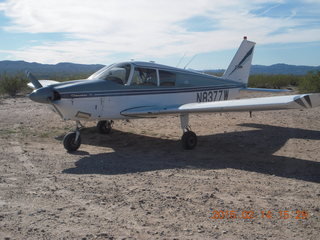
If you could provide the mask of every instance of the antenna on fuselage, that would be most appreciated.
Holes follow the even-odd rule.
[[[185,57],[186,55],[186,53],[184,53],[184,56],[183,54],[182,59],[181,57],[177,65],[176,66],[177,68]]]
[[[186,69],[186,68],[195,58],[198,54],[197,54],[193,56],[189,62],[185,65],[184,69]]]

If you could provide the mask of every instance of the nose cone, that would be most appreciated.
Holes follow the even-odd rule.
[[[50,100],[53,99],[53,90],[49,87],[44,87],[34,90],[30,95],[29,93],[29,98],[33,101],[41,103],[50,103]]]

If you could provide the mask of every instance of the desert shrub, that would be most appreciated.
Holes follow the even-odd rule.
[[[26,86],[29,81],[24,73],[11,74],[11,75],[4,73],[0,75],[0,94],[12,96],[13,97],[22,92],[25,93],[32,91]],[[65,81],[82,79],[86,79],[90,74],[76,74],[70,75],[71,74],[64,76],[59,75],[51,76],[44,77],[46,78],[41,77],[41,79],[50,79],[61,82]],[[38,74],[34,74],[37,76],[38,78]]]
[[[0,93],[2,94],[6,94],[13,97],[17,95],[20,92],[26,89],[28,81],[24,75],[25,74],[21,74],[11,75],[4,74],[0,75]]]
[[[276,89],[285,88],[291,86],[298,86],[303,77],[302,76],[288,75],[268,75],[260,74],[258,75],[251,75],[249,78],[248,86],[250,87],[257,88],[269,88]]]
[[[311,93],[320,92],[320,71],[313,71],[315,72],[310,72],[306,75],[303,78],[300,82],[299,87],[299,91],[304,93],[306,92]]]

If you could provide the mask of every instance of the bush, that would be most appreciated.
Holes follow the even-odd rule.
[[[25,74],[21,74],[11,75],[4,74],[0,75],[0,93],[3,94],[8,94],[8,95],[13,97],[23,90],[26,89],[28,81],[24,75]]]
[[[320,91],[320,71],[315,71],[317,72],[310,72],[305,76],[304,76],[299,85],[299,91],[303,93],[319,93]]]
[[[248,86],[250,87],[257,88],[265,88],[276,89],[285,88],[291,86],[298,86],[303,77],[302,76],[286,75],[266,75],[260,74],[258,75],[251,75],[249,78]]]

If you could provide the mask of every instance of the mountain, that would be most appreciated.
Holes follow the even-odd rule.
[[[320,66],[299,66],[295,65],[279,64],[275,64],[270,66],[257,65],[253,65],[251,69],[251,75],[260,74],[285,74],[300,75],[304,75],[311,71],[320,71]]]
[[[30,71],[34,74],[39,78],[46,79],[53,79],[56,77],[66,77],[74,75],[78,75],[79,76],[84,75],[88,76],[94,72],[105,66],[98,64],[88,65],[84,64],[64,63],[59,63],[55,65],[48,64],[32,63],[27,62],[23,61],[0,61],[0,74],[4,73],[11,74],[15,74],[19,72]],[[311,66],[301,66],[282,64],[276,64],[269,66],[257,65],[253,65],[251,69],[251,75],[260,74],[281,74],[304,75],[311,71],[320,70],[320,66],[315,67]],[[216,70],[203,70],[208,73],[219,74],[224,72],[223,68]]]
[[[268,66],[260,65],[252,65],[250,74],[252,75],[263,74],[268,75],[283,74],[300,75],[304,75],[311,71],[320,71],[320,66],[302,66],[283,64],[276,64]],[[216,74],[220,74],[224,72],[226,70],[220,69],[216,70],[205,70],[205,72]]]
[[[35,62],[31,63],[23,61],[0,61],[0,74],[4,73],[11,74],[15,74],[20,72],[23,73],[27,70],[33,73],[39,78],[45,79],[52,78],[55,76],[60,77],[66,77],[74,75],[89,75],[105,66],[99,64],[89,65],[82,64],[66,63],[59,63],[55,65],[35,63]]]

